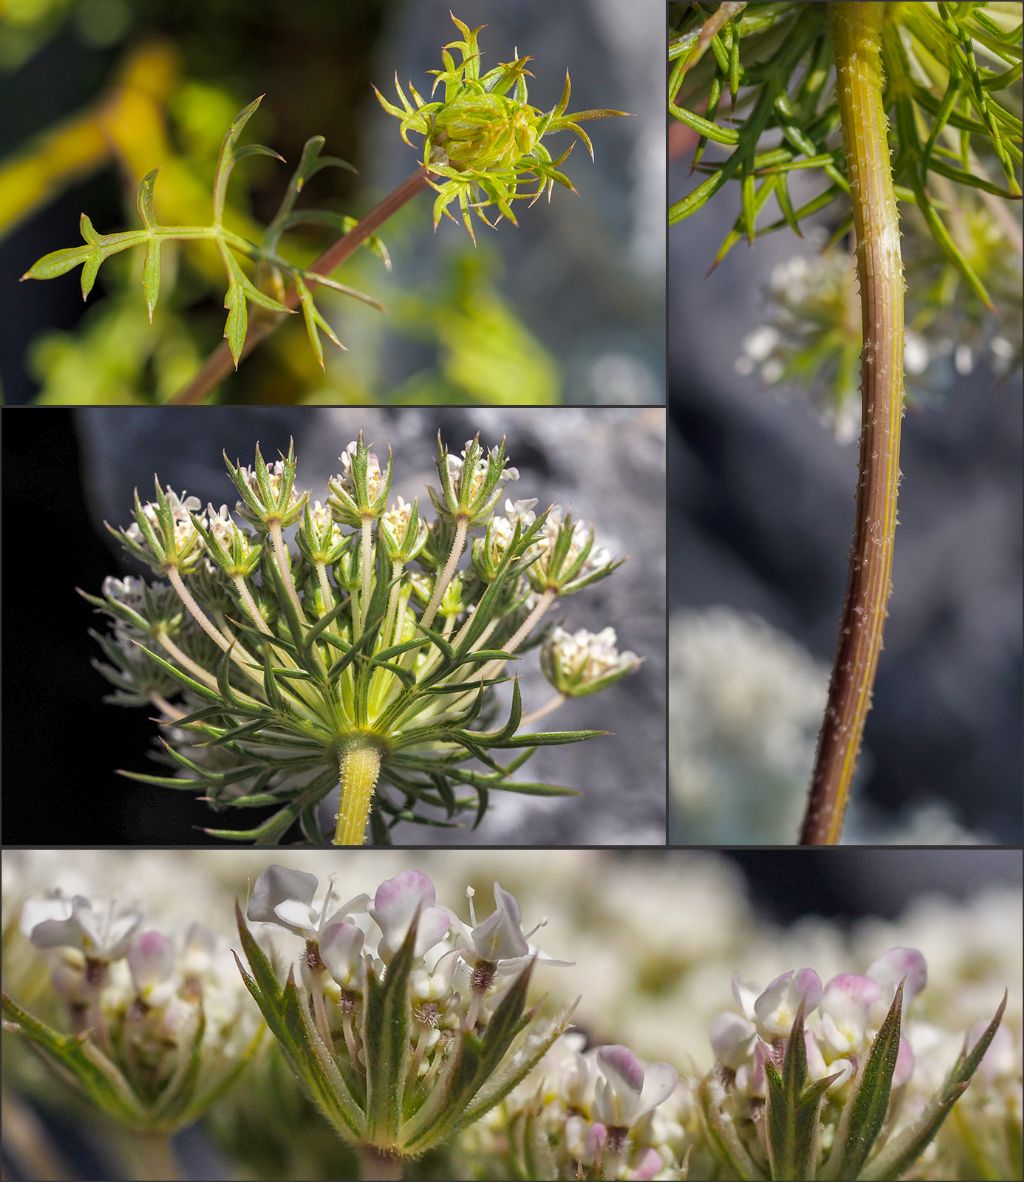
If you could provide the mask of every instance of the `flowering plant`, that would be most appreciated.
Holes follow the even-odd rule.
[[[545,112],[528,104],[527,83],[529,57],[518,57],[481,74],[478,29],[472,29],[453,15],[452,19],[462,38],[443,47],[443,70],[433,70],[432,96],[442,86],[443,101],[426,101],[409,82],[412,103],[395,77],[400,108],[376,92],[383,109],[400,120],[401,138],[411,146],[410,131],[423,137],[422,164],[437,195],[434,205],[435,228],[443,217],[456,220],[449,207],[457,203],[464,227],[475,242],[471,212],[489,226],[488,209],[516,224],[513,202],[527,199],[532,205],[546,192],[550,200],[555,183],[574,192],[573,184],[559,168],[572,151],[572,145],[554,159],[543,139],[560,131],[570,131],[582,141],[593,160],[593,143],[579,123],[590,120],[621,116],[626,113],[605,109],[566,113],[572,87],[567,70],[561,98],[551,111]],[[450,50],[457,51],[461,59],[457,64]],[[523,184],[535,187],[522,192]]]
[[[889,926],[873,919],[864,932],[876,953],[898,932],[922,936],[936,951],[929,984],[923,953],[900,945],[874,958],[864,973],[846,971],[858,955],[836,930],[753,928],[720,876],[723,900],[703,896],[725,867],[720,859],[686,856],[696,886],[678,889],[678,866],[650,858],[639,879],[625,861],[587,853],[544,855],[545,874],[523,853],[504,858],[502,870],[528,886],[514,895],[492,879],[494,854],[448,853],[429,877],[395,853],[381,852],[392,875],[366,892],[358,853],[324,881],[329,854],[303,853],[263,869],[236,910],[237,968],[227,961],[225,940],[239,859],[209,851],[96,855],[84,882],[74,856],[61,853],[59,878],[82,892],[34,894],[35,883],[54,880],[55,858],[29,851],[5,855],[4,965],[4,1028],[40,1051],[47,1066],[72,1079],[77,1095],[154,1154],[165,1135],[200,1116],[254,1177],[464,1177],[554,1180],[1018,1178],[1022,1078],[1018,968],[1004,921],[1019,913],[1019,894],[979,896],[972,908],[932,901]],[[575,912],[574,968],[539,950],[521,915],[543,898]],[[714,1013],[728,994],[727,965],[787,964],[810,945],[837,970],[828,980],[810,968],[781,972],[763,989],[735,976],[731,1009]],[[171,858],[201,890],[211,930],[166,921],[183,893],[166,882]],[[146,931],[140,908],[104,905],[92,888],[97,879],[123,880],[126,870],[144,886],[156,927]],[[11,1114],[25,1091],[47,1105],[37,1066],[11,1049],[4,1066]],[[448,905],[467,873],[481,886],[493,882],[494,910]],[[979,1021],[1004,975],[1014,979],[1012,1003]],[[667,918],[701,898],[714,918],[688,913],[678,926]],[[129,1177],[175,1176],[168,1157]],[[974,927],[954,948],[944,941],[951,921]],[[538,973],[556,1000],[547,1003],[529,995]],[[680,933],[685,933],[687,966],[669,985],[680,955]],[[572,1000],[580,971],[588,977],[583,999]],[[195,1022],[206,1020],[197,1056]],[[245,1088],[229,1087],[243,1069]]]
[[[193,923],[184,934],[169,934],[160,928],[142,929],[142,911],[59,894],[25,900],[19,915],[21,931],[48,959],[51,986],[63,1012],[57,1028],[32,1015],[5,994],[2,1002],[6,1028],[16,1031],[105,1115],[138,1134],[167,1134],[198,1119],[232,1086],[259,1049],[264,1032],[234,973],[225,942],[200,923]]]
[[[849,252],[833,251],[808,280],[800,267],[782,269],[773,322],[748,338],[739,368],[771,382],[798,379],[833,388],[824,413],[845,439],[861,428],[855,523],[841,623],[800,839],[801,844],[834,844],[840,839],[881,653],[895,538],[905,371],[925,369],[928,354],[911,330],[949,326],[954,308],[964,305],[971,323],[951,350],[958,373],[971,368],[972,346],[985,339],[978,322],[994,310],[990,289],[1010,292],[1006,322],[989,339],[1002,369],[1021,354],[1012,342],[1019,317],[1021,230],[1002,202],[1021,199],[1019,6],[989,0],[973,3],[760,3],[726,0],[709,12],[699,2],[670,4],[668,107],[678,130],[691,139],[698,184],[668,208],[670,224],[693,217],[732,180],[740,181],[740,213],[714,258],[711,270],[738,244],[787,227],[798,233],[813,214],[838,207],[833,239],[851,239]],[[925,241],[910,251],[911,298],[923,297],[907,321],[901,218]],[[795,207],[789,188],[802,177],[820,181],[817,194]],[[859,421],[848,401],[859,356],[861,405]],[[766,224],[761,213],[773,199],[782,216]]]
[[[400,133],[407,143],[410,130],[424,136],[423,165],[360,220],[325,209],[295,208],[305,183],[327,167],[352,168],[338,157],[323,155],[324,136],[308,139],[276,213],[255,241],[225,224],[227,190],[235,165],[253,155],[284,159],[265,144],[238,145],[263,96],[256,98],[236,115],[223,138],[214,177],[211,222],[207,225],[164,225],[158,221],[153,200],[158,169],[146,173],[136,192],[141,228],[101,234],[83,212],[80,223],[83,244],[50,252],[32,264],[22,279],[51,280],[80,267],[83,299],[89,297],[101,265],[111,256],[140,246],[146,248],[141,280],[150,322],[161,291],[163,247],[171,242],[207,244],[215,249],[226,278],[224,343],[173,401],[199,402],[255,345],[290,315],[301,311],[311,348],[322,369],[325,363],[321,334],[339,348],[345,348],[316,302],[316,289],[329,288],[381,310],[379,301],[330,277],[331,273],[365,244],[390,267],[389,256],[376,231],[399,209],[427,188],[435,189],[434,225],[458,203],[464,226],[475,243],[471,213],[490,226],[489,208],[516,225],[513,203],[526,198],[533,202],[556,185],[576,191],[561,168],[570,150],[553,159],[544,138],[565,130],[579,137],[593,158],[593,144],[579,121],[615,117],[625,113],[603,108],[567,114],[570,86],[568,71],[561,98],[547,113],[527,103],[527,56],[481,73],[478,33],[451,15],[462,38],[442,49],[443,70],[435,71],[435,88],[444,87],[444,101],[425,103],[410,82],[415,108],[398,85],[401,109],[377,95],[386,110],[402,119]],[[313,225],[340,231],[342,235],[308,267],[295,262],[283,252],[282,240],[296,228]],[[451,49],[462,57],[456,65]]]
[[[518,472],[508,465],[504,444],[488,449],[471,439],[458,457],[438,438],[432,522],[422,515],[418,501],[390,500],[392,458],[384,465],[360,438],[348,446],[321,502],[297,486],[295,451],[268,465],[258,450],[253,468],[227,462],[239,498],[235,514],[159,487],[149,504],[136,497],[133,524],[111,532],[160,580],[108,579],[100,597],[86,596],[113,624],[108,634],[96,634],[106,658],[98,667],[116,688],[112,701],[160,709],[163,753],[178,768],[175,775],[128,774],[142,782],[198,792],[217,810],[274,806],[274,815],[251,830],[211,830],[225,840],[278,842],[297,820],[307,841],[325,840],[317,806],[341,782],[333,842],[362,845],[369,822],[374,841],[384,842],[398,820],[449,826],[468,810],[483,819],[492,789],[539,795],[576,794],[576,789],[512,778],[540,746],[577,742],[602,733],[595,730],[520,733],[523,716],[518,680],[514,680],[508,718],[494,730],[472,728],[476,719],[494,714],[494,693],[556,602],[610,575],[621,564],[596,543],[593,528],[554,508],[536,514],[534,500],[499,503]],[[610,659],[607,646],[576,672],[573,692],[600,690],[637,665],[632,653]],[[564,700],[563,673],[543,663]],[[294,527],[297,553],[285,540]]]
[[[296,1072],[340,1136],[375,1158],[417,1157],[480,1118],[525,1077],[569,1024],[571,1007],[550,1020],[525,1004],[534,963],[550,960],[529,946],[515,899],[495,883],[495,912],[479,923],[470,901],[470,925],[436,901],[435,886],[425,874],[411,869],[381,884],[372,898],[363,894],[341,904],[333,899],[333,883],[317,901],[318,880],[313,875],[274,866],[257,879],[247,910],[248,919],[277,925],[305,940],[297,972],[291,968],[284,987],[239,910],[238,926],[249,969],[240,966],[246,984]]]

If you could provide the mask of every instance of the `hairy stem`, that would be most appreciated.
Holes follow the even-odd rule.
[[[444,594],[453,577],[465,545],[468,528],[468,524],[465,518],[459,517],[456,522],[456,528],[451,550],[444,568],[436,581],[433,593],[421,619],[421,624],[425,627],[429,627],[434,619]]]
[[[337,846],[360,846],[364,844],[366,830],[373,794],[381,769],[381,751],[374,743],[354,739],[345,748],[340,761],[340,798],[333,844]]]
[[[427,174],[421,167],[412,174],[389,194],[356,225],[322,254],[308,269],[315,274],[328,275],[345,261],[397,211],[428,187]],[[206,360],[190,383],[170,400],[178,405],[202,402],[216,386],[236,369],[226,341],[222,341]],[[282,315],[257,319],[250,325],[241,356],[242,360],[286,318]],[[284,301],[289,310],[297,310],[300,300],[298,288],[294,286]]]
[[[321,595],[324,601],[325,610],[326,614],[333,610],[335,603],[333,593],[330,584],[328,573],[325,564],[321,562],[316,562],[316,569]]]
[[[232,581],[244,609],[258,631],[267,636],[273,635],[261,613],[244,578],[240,575],[234,575]]]
[[[505,652],[515,653],[519,647],[530,635],[558,597],[558,592],[550,587],[539,596],[532,610],[511,638],[502,646]],[[496,660],[486,665],[479,675],[481,680],[496,677],[507,663],[503,660]]]
[[[831,3],[838,96],[853,210],[862,314],[862,421],[854,535],[838,642],[800,841],[804,845],[835,844],[839,840],[875,679],[891,585],[891,569],[897,513],[900,427],[903,407],[904,291],[899,228],[884,107],[880,50],[885,3]]]
[[[361,524],[361,547],[360,552],[362,601],[361,605],[362,621],[362,626],[365,630],[369,609],[373,563],[372,518],[363,517]]]
[[[143,1180],[151,1179],[163,1182],[174,1182],[182,1176],[173,1147],[170,1135],[154,1132],[135,1135],[132,1149],[133,1167],[131,1177]]]
[[[404,1162],[400,1156],[383,1152],[371,1146],[360,1146],[358,1152],[360,1167],[360,1177],[366,1182],[399,1182],[404,1176]]]
[[[280,523],[276,522],[270,526],[270,534],[276,563],[288,596],[300,622],[305,624],[306,618],[298,596],[291,570],[291,564]]]
[[[184,669],[190,673],[198,680],[212,689],[217,689],[217,679],[186,655],[166,633],[160,632],[157,638],[162,648]]]

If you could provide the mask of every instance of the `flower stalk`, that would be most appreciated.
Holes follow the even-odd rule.
[[[372,742],[355,740],[347,745],[340,763],[340,797],[333,844],[337,846],[360,846],[364,843],[367,824],[371,808],[373,793],[380,775],[382,760],[379,747]]]
[[[831,4],[837,88],[855,229],[863,331],[861,360],[862,417],[855,525],[839,638],[800,840],[803,845],[835,844],[839,841],[873,690],[887,610],[897,514],[900,430],[903,410],[904,288],[898,213],[883,100],[882,35],[884,3]]]

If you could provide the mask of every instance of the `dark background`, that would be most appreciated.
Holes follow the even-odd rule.
[[[660,410],[518,410],[259,408],[96,408],[3,411],[3,652],[4,840],[9,844],[203,844],[198,826],[246,827],[264,813],[213,814],[187,794],[135,784],[114,774],[114,769],[155,770],[148,756],[155,729],[145,709],[103,704],[109,685],[88,663],[99,651],[86,631],[98,621],[74,587],[97,594],[106,574],[140,573],[101,525],[129,523],[133,487],[147,499],[154,471],[167,483],[218,504],[235,501],[220,450],[249,463],[258,440],[268,458],[295,436],[300,480],[316,491],[338,467],[337,454],[362,426],[378,448],[395,447],[394,494],[426,496],[422,486],[432,478],[438,428],[455,454],[476,431],[489,443],[507,433],[509,454],[522,476],[508,487],[510,495],[559,502],[595,523],[597,540],[630,560],[609,579],[565,600],[550,616],[570,629],[616,627],[621,647],[643,655],[640,671],[602,694],[565,704],[556,715],[559,727],[603,727],[615,733],[582,744],[542,749],[529,763],[530,777],[580,787],[586,796],[550,800],[496,793],[482,829],[445,831],[444,844],[662,844],[665,839],[665,685],[664,412]],[[526,711],[544,704],[554,693],[531,661],[521,677]],[[436,844],[439,831],[409,824],[394,831],[397,844]]]
[[[908,806],[942,800],[961,824],[1006,845],[1022,841],[1021,385],[1019,375],[1001,383],[983,365],[940,396],[907,410],[902,437],[900,508],[893,573],[894,590],[856,794],[892,820]],[[773,265],[812,248],[783,233],[734,250],[709,278],[702,277],[737,214],[738,193],[726,190],[720,203],[713,202],[669,232],[669,437],[670,609],[724,605],[758,614],[831,666],[853,522],[857,445],[839,446],[818,422],[799,391],[771,388],[733,372],[743,336],[767,319],[762,296]],[[683,164],[672,176],[673,192],[684,193],[691,184]]]
[[[328,295],[330,318],[352,352],[331,359],[336,372],[371,370],[371,401],[393,401],[397,390],[418,377],[442,402],[460,397],[442,370],[449,352],[435,327],[409,325],[409,306],[424,300],[424,323],[432,300],[452,290],[477,266],[554,361],[565,402],[664,403],[663,101],[650,53],[663,41],[663,9],[655,0],[619,5],[597,0],[551,5],[545,0],[519,0],[513,5],[461,0],[456,13],[471,26],[483,24],[484,69],[511,58],[514,47],[535,57],[530,102],[547,110],[558,100],[567,65],[573,78],[572,110],[602,106],[630,111],[637,117],[590,124],[598,163],[576,150],[566,166],[581,196],[563,192],[522,214],[520,226],[478,231],[482,247],[474,252],[464,231],[448,223],[432,232],[430,198],[422,194],[384,233],[395,263],[390,277],[378,266],[339,277],[369,289],[394,312],[390,317]],[[429,94],[427,71],[440,66],[440,46],[456,37],[447,0],[304,0],[300,3],[156,0],[110,0],[123,25],[108,44],[98,45],[94,0],[55,5],[52,26],[17,69],[0,70],[0,161],[28,149],[38,137],[100,99],[130,53],[151,42],[177,54],[183,79],[229,91],[236,111],[261,92],[265,103],[245,131],[246,142],[267,142],[294,164],[308,136],[325,134],[327,151],[356,165],[359,175],[333,169],[312,181],[304,202],[359,216],[414,168],[417,154],[399,140],[398,121],[380,110],[371,85],[393,98],[393,75]],[[111,164],[66,185],[5,237],[0,223],[0,293],[6,316],[0,340],[0,381],[7,403],[28,402],[38,388],[25,360],[34,339],[53,329],[71,329],[104,299],[104,272],[84,307],[75,275],[17,286],[18,277],[43,253],[78,242],[78,214],[85,209],[102,233],[135,225],[134,190],[138,180]],[[220,393],[231,402],[291,402],[321,378],[306,352],[301,325],[288,325],[263,352],[264,363],[245,365]],[[244,163],[231,187],[231,201],[250,189],[256,215],[271,218],[291,170],[260,159]],[[225,319],[217,289],[202,295],[182,269],[179,304],[203,352],[218,343]],[[512,368],[486,401],[519,402]]]

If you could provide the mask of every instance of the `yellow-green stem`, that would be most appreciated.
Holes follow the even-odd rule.
[[[356,739],[349,742],[345,747],[340,760],[340,798],[333,844],[337,846],[360,846],[364,844],[367,824],[369,818],[373,794],[381,769],[381,752],[378,746],[371,742]]]
[[[830,4],[839,103],[853,210],[862,314],[863,346],[861,357],[862,417],[855,527],[839,638],[800,841],[806,845],[838,843],[873,690],[891,586],[891,569],[897,513],[900,429],[903,406],[904,289],[898,216],[884,108],[881,45],[885,3],[837,3]]]

